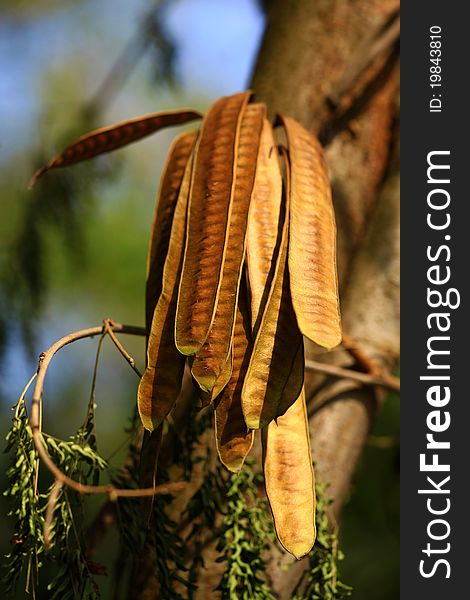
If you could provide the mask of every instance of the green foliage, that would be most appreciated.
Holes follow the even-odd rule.
[[[223,600],[275,600],[264,579],[264,573],[266,569],[265,553],[269,548],[269,542],[274,540],[274,534],[272,524],[269,518],[265,499],[257,498],[257,491],[261,482],[249,463],[238,473],[230,476],[227,483],[227,500],[226,511],[224,515],[220,540],[217,549],[223,553],[218,560],[226,562],[226,568],[219,586]]]
[[[5,451],[12,454],[12,463],[7,472],[9,487],[3,494],[9,498],[11,507],[8,515],[15,519],[15,534],[11,541],[12,549],[6,557],[5,573],[3,579],[10,594],[14,590],[21,574],[26,573],[25,589],[35,597],[38,571],[42,564],[44,551],[43,530],[44,519],[43,514],[44,510],[40,505],[36,484],[37,472],[37,454],[34,447],[31,429],[28,422],[24,401],[20,400],[17,406],[11,429],[7,436],[7,446]]]
[[[98,587],[94,579],[95,571],[100,572],[100,567],[89,562],[86,557],[86,543],[83,525],[85,518],[84,496],[62,486],[56,500],[51,530],[51,547],[46,556],[48,560],[56,564],[58,571],[52,582],[48,586],[52,600],[80,599],[85,598],[91,600],[99,597]],[[64,473],[85,484],[98,483],[100,471],[107,467],[107,463],[98,455],[89,442],[94,430],[88,418],[86,424],[68,441],[56,440],[48,435],[46,440],[49,453]],[[44,497],[48,496],[52,489]]]
[[[294,590],[292,600],[341,600],[352,595],[352,588],[338,580],[337,562],[345,558],[338,548],[338,542],[336,534],[332,532],[327,513],[328,505],[332,502],[328,498],[326,492],[326,486],[317,484],[316,489],[317,504],[316,517],[317,537],[314,547],[308,556],[309,564],[308,570],[304,571]]]
[[[46,564],[54,565],[56,572],[47,589],[52,600],[63,600],[94,599],[99,597],[98,589],[93,576],[100,568],[87,560],[85,552],[84,527],[84,496],[61,487],[55,500],[49,532],[49,542],[47,548],[44,539],[45,516],[48,499],[55,485],[51,485],[45,494],[38,491],[39,475],[39,464],[29,424],[23,394],[17,405],[11,429],[7,436],[7,452],[12,453],[12,464],[7,474],[9,486],[4,493],[10,500],[9,516],[15,518],[15,535],[12,541],[13,547],[7,558],[4,580],[9,594],[14,592],[21,574],[25,573],[25,590],[36,599],[41,567]],[[43,438],[50,456],[64,473],[83,483],[98,482],[100,471],[107,467],[107,463],[97,454],[94,424],[94,404],[90,403],[84,425],[66,441],[44,434]]]
[[[262,476],[254,471],[252,461],[248,461],[240,473],[229,475],[219,462],[214,460],[202,438],[211,424],[212,412],[208,411],[188,421],[188,426],[179,436],[173,431],[178,448],[179,466],[189,480],[196,465],[205,472],[202,483],[191,498],[180,521],[192,526],[184,539],[181,533],[184,528],[169,517],[167,509],[172,500],[171,496],[159,495],[153,501],[150,524],[146,520],[149,499],[119,498],[116,502],[117,521],[124,557],[136,567],[143,556],[151,557],[160,597],[171,600],[193,599],[203,560],[203,551],[207,540],[218,539],[219,562],[226,564],[218,589],[224,600],[275,600],[265,579],[267,551],[276,540],[266,499],[258,495],[264,481]],[[105,569],[87,559],[84,524],[86,515],[85,496],[55,482],[45,493],[38,493],[38,459],[28,421],[23,394],[17,405],[12,427],[7,439],[13,462],[8,472],[9,486],[5,493],[12,505],[10,516],[15,517],[15,533],[4,579],[11,594],[21,574],[26,580],[25,589],[36,599],[40,567],[51,565],[55,573],[46,589],[51,600],[97,599],[101,596],[94,576],[104,574]],[[293,593],[293,600],[341,600],[351,595],[351,589],[338,580],[337,561],[342,559],[335,534],[330,531],[327,514],[328,502],[324,486],[317,486],[317,541],[308,558],[308,568],[301,577]],[[63,472],[79,482],[98,484],[100,473],[109,466],[98,454],[94,418],[94,391],[102,338],[98,348],[89,403],[84,423],[74,436],[64,441],[43,433],[44,442],[51,457]],[[138,478],[140,457],[139,442],[140,423],[136,411],[126,432],[130,438],[128,459],[125,466],[111,475],[112,484],[121,488],[135,489],[141,486]],[[53,492],[57,492],[45,540],[44,532],[47,506]],[[185,546],[192,544],[191,554],[194,558],[188,570],[185,561]],[[164,468],[160,468],[156,482],[163,483],[169,480]]]

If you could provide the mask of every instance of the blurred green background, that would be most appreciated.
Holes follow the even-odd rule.
[[[252,0],[100,0],[1,0],[0,7],[0,170],[1,183],[0,222],[0,342],[1,346],[0,431],[2,440],[11,425],[12,407],[36,366],[38,353],[69,331],[98,324],[107,316],[124,323],[143,325],[146,250],[156,188],[168,147],[177,130],[169,129],[122,151],[66,173],[51,173],[47,185],[41,182],[33,193],[25,191],[33,170],[73,138],[94,127],[159,110],[188,107],[204,110],[216,97],[246,88],[264,25],[263,3]],[[342,517],[341,544],[347,556],[340,568],[343,580],[354,587],[353,597],[359,600],[395,600],[399,595],[398,571],[399,483],[399,407],[397,397],[389,397],[377,422]],[[71,435],[82,422],[88,397],[97,340],[86,340],[61,351],[50,370],[45,389],[45,422],[47,431],[62,436]],[[136,378],[107,340],[97,383],[97,426],[101,454],[108,458],[125,440],[123,429],[135,403]],[[7,553],[12,530],[4,497],[0,496],[0,555]],[[127,338],[126,346],[142,367],[144,359],[144,340]],[[0,487],[4,491],[7,457],[0,455]],[[113,543],[110,535],[97,559],[105,562]],[[123,453],[117,452],[112,460],[118,465]]]

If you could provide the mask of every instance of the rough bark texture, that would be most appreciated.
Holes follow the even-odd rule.
[[[291,116],[316,133],[327,146],[326,155],[332,183],[338,230],[338,255],[343,323],[343,329],[375,360],[386,368],[393,368],[399,353],[398,291],[398,143],[392,144],[397,109],[396,98],[398,86],[397,51],[394,47],[367,61],[368,49],[391,21],[397,10],[397,0],[273,0],[268,3],[267,25],[251,85],[257,100],[266,102],[272,114],[279,112]],[[381,392],[343,381],[309,374],[306,381],[313,434],[313,454],[318,479],[330,483],[329,493],[333,498],[333,513],[337,519],[347,495],[356,464],[373,418],[380,404]],[[288,599],[301,571],[309,565],[305,559],[282,571],[279,566],[292,563],[292,558],[273,547],[267,576],[278,598]],[[214,591],[221,579],[223,563],[215,563],[214,544],[210,542],[212,532],[207,532],[207,550],[204,554],[206,568],[200,571],[196,599],[219,598],[220,594]],[[312,343],[306,343],[306,357],[351,366],[351,356],[343,352],[321,353]],[[150,590],[152,576],[141,563],[135,574],[142,581],[148,577]],[[177,520],[185,503],[181,497],[175,504],[172,516]],[[186,499],[199,487],[201,479],[199,475],[187,490]],[[194,548],[188,545],[187,553],[189,564]],[[156,597],[134,593],[129,597],[138,598]],[[358,70],[357,77],[351,78],[351,70]],[[352,86],[345,86],[345,81],[353,81]],[[357,69],[365,61],[367,68]]]

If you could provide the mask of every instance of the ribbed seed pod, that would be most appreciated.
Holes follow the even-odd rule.
[[[190,356],[191,369],[202,407],[214,402],[216,444],[221,462],[234,473],[240,470],[253,442],[253,429],[262,428],[263,458],[266,489],[278,537],[285,548],[297,558],[307,554],[315,541],[315,490],[304,389],[304,351],[302,333],[323,347],[332,348],[340,342],[341,336],[335,250],[335,226],[330,187],[321,148],[315,137],[289,117],[279,117],[287,135],[288,151],[282,152],[285,163],[285,194],[277,147],[264,105],[250,103],[251,91],[218,99],[205,115],[200,132],[180,135],[173,145],[162,178],[149,247],[146,294],[146,322],[148,334],[147,367],[138,389],[138,409],[145,428],[141,461],[141,485],[154,486],[157,459],[163,432],[163,420],[169,414],[180,392],[186,356]],[[91,132],[75,141],[33,177],[32,183],[48,170],[69,165],[124,146],[166,126],[181,124],[201,116],[193,110],[150,115]],[[150,511],[152,499],[144,502]]]
[[[233,366],[231,377],[227,385],[216,401],[215,420],[215,434],[217,448],[221,462],[232,472],[239,472],[253,444],[253,431],[248,431],[244,418],[241,405],[241,394],[244,377],[249,362],[251,347],[250,334],[251,336],[250,315],[246,293],[246,286],[242,285],[240,289],[232,348]]]
[[[178,291],[178,284],[182,266],[186,224],[187,205],[192,169],[192,156],[188,159],[179,193],[173,220],[169,245],[163,272],[162,291],[154,312],[147,349],[147,366],[138,388],[138,407],[141,419],[145,428],[151,431],[158,426],[171,410],[180,392],[185,361],[185,357],[177,350],[174,337],[174,328]]]
[[[213,322],[208,335],[202,347],[197,353],[190,371],[203,390],[211,392],[227,360],[232,340],[236,310],[236,306],[245,251],[246,232],[251,196],[253,190],[260,137],[266,110],[265,105],[257,104],[250,104],[244,110],[242,118],[235,158],[235,173],[227,239],[224,253],[221,283]]]
[[[308,422],[304,390],[297,400],[284,414],[262,431],[263,455],[263,463],[266,491],[273,515],[277,537],[286,550],[299,559],[310,551],[316,539],[315,516],[315,491]]]
[[[228,234],[235,176],[235,160],[243,111],[252,93],[248,92],[222,98],[210,108],[203,121],[195,155],[194,170],[190,194],[186,244],[179,294],[175,333],[177,347],[183,354],[190,355],[199,351],[208,335],[213,320],[219,294]]]
[[[259,328],[254,344],[252,355],[242,391],[242,405],[246,423],[249,428],[256,429],[264,427],[283,412],[296,400],[298,394],[290,396],[293,391],[287,384],[293,367],[296,354],[302,339],[295,317],[290,296],[289,277],[287,266],[287,256],[289,217],[287,199],[285,207],[285,218],[282,228],[282,235],[273,280],[267,302],[260,319]]]
[[[251,201],[246,237],[246,258],[251,301],[252,327],[255,334],[259,324],[260,310],[264,309],[274,273],[276,250],[279,244],[279,222],[281,210],[282,194],[282,178],[279,162],[279,157],[271,125],[268,120],[264,120],[257,161],[255,181]]]
[[[182,134],[177,137],[172,145],[162,176],[152,223],[147,263],[146,298],[146,327],[149,332],[155,308],[161,293],[164,266],[169,244],[174,212],[186,165],[197,136],[196,132]]]
[[[30,182],[29,187],[33,187],[39,178],[51,169],[66,167],[118,149],[150,135],[163,128],[183,124],[202,117],[200,113],[190,110],[180,110],[160,113],[156,113],[125,121],[103,128],[95,130],[79,138],[51,160],[48,164],[37,171]]]
[[[336,228],[329,181],[321,147],[314,135],[290,117],[281,117],[287,134],[291,167],[290,205],[289,264],[290,282],[293,306],[301,332],[313,341],[326,348],[333,348],[341,342],[341,333],[336,263]]]

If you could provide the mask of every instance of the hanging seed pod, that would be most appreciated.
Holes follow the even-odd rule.
[[[142,488],[148,488],[156,485],[156,479],[158,459],[161,447],[163,432],[163,424],[151,432],[144,429],[140,454],[139,473],[139,483]],[[141,498],[142,505],[141,509],[146,519],[148,525],[151,518],[154,501],[154,496]]]
[[[287,134],[291,167],[290,204],[289,269],[292,300],[299,327],[302,333],[316,343],[330,350],[341,342],[341,333],[336,265],[336,228],[329,181],[321,147],[314,135],[289,117],[280,117]]]
[[[214,402],[216,447],[221,461],[231,472],[239,472],[252,446],[254,429],[262,428],[263,461],[266,489],[278,537],[284,548],[298,559],[309,552],[315,540],[315,490],[304,389],[304,350],[302,334],[328,349],[340,343],[341,335],[335,258],[335,225],[330,189],[321,147],[314,136],[289,117],[278,118],[287,133],[288,148],[281,163],[271,125],[266,119],[266,106],[250,103],[251,91],[218,99],[204,117],[200,132],[180,135],[173,144],[162,178],[149,247],[146,288],[147,366],[138,388],[138,408],[145,430],[141,460],[141,485],[153,486],[165,419],[171,411],[180,392],[187,355],[202,408]],[[35,175],[36,179],[49,169],[61,167],[119,148],[164,127],[184,123],[201,116],[192,110],[151,115],[95,131],[74,142]],[[151,510],[151,499],[144,504]]]
[[[188,160],[178,197],[171,230],[170,241],[163,271],[162,291],[154,312],[147,349],[147,366],[138,388],[138,409],[144,427],[151,431],[158,426],[171,410],[180,392],[185,362],[185,358],[176,348],[174,337],[174,325],[176,311],[179,279],[182,265],[186,224],[187,205],[192,171],[192,155]]]
[[[251,348],[251,334],[250,317],[245,284],[240,289],[232,348],[233,360],[233,368],[230,380],[220,396],[216,399],[215,422],[215,429],[216,445],[221,462],[232,472],[239,472],[253,444],[253,431],[248,430],[245,422],[241,405],[241,394],[244,378],[249,361]]]
[[[177,347],[183,354],[190,355],[198,352],[206,339],[213,321],[222,277],[222,271],[228,238],[235,174],[235,160],[243,110],[248,102],[251,93],[247,92],[219,99],[209,110],[203,121],[198,142],[196,148],[193,177],[190,194],[186,246],[180,285],[175,333]]]
[[[146,328],[149,333],[155,308],[161,293],[164,266],[169,244],[174,213],[186,165],[197,136],[196,132],[181,134],[175,140],[170,150],[169,156],[163,172],[152,224],[147,263],[146,298]]]
[[[223,262],[221,283],[213,322],[207,337],[202,347],[197,353],[190,371],[203,390],[211,392],[223,367],[226,363],[231,345],[235,320],[236,306],[245,251],[246,232],[250,202],[255,179],[256,164],[260,137],[266,110],[265,105],[257,104],[250,104],[244,110],[242,118],[235,158],[234,173],[234,181],[226,245]]]
[[[274,521],[277,537],[286,550],[299,559],[310,551],[316,539],[315,516],[315,491],[308,422],[304,390],[297,400],[284,414],[262,431],[263,455],[263,465],[266,490]]]
[[[271,125],[268,120],[264,120],[257,161],[255,181],[252,194],[246,237],[246,258],[251,301],[252,327],[255,336],[258,329],[261,313],[265,306],[273,278],[275,265],[275,258],[279,249],[279,232],[283,230],[279,226],[282,197],[282,178],[279,162],[279,157]]]
[[[300,392],[300,387],[296,392],[290,386],[286,388],[302,338],[297,325],[291,302],[287,261],[288,232],[289,224],[288,199],[286,199],[284,223],[282,225],[282,236],[271,288],[265,308],[262,314],[242,392],[242,405],[246,423],[249,428],[256,429],[264,427],[272,420],[276,418],[294,402]]]
[[[305,368],[304,347],[303,338],[301,337],[299,345],[295,354],[291,370],[288,378],[283,390],[281,398],[278,407],[277,412],[279,416],[283,415],[293,403],[293,398],[297,399],[301,393],[304,383],[304,372]]]
[[[125,121],[103,128],[98,129],[79,138],[73,143],[68,146],[58,155],[53,158],[50,162],[35,173],[29,185],[30,190],[34,186],[38,179],[51,169],[66,167],[118,149],[150,135],[163,128],[183,124],[202,117],[200,113],[190,110],[180,110],[153,114]]]
[[[232,373],[233,361],[232,349],[231,349],[228,357],[213,387],[210,391],[206,391],[201,388],[196,380],[193,377],[193,382],[200,401],[200,409],[208,406],[218,397],[229,381]],[[189,360],[191,366],[192,356]]]

